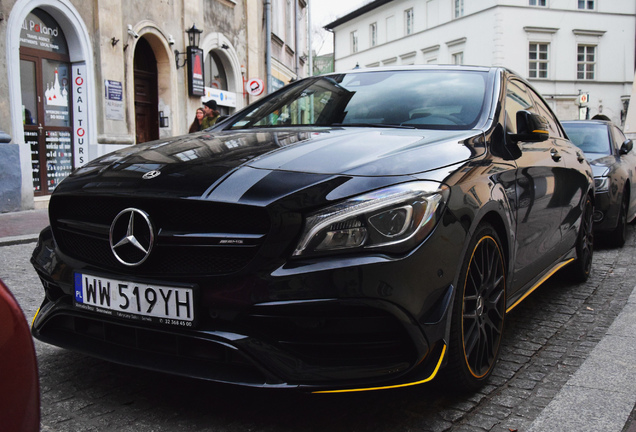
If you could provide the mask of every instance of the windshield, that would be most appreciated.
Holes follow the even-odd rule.
[[[611,149],[608,128],[603,124],[579,122],[563,122],[562,124],[570,140],[585,153],[590,153],[607,155],[611,154]]]
[[[288,86],[273,98],[257,103],[231,123],[230,129],[301,126],[351,126],[400,127],[435,129],[471,129],[478,121],[484,105],[487,73],[477,71],[439,70],[414,70],[410,71],[381,71],[348,73],[307,79]]]

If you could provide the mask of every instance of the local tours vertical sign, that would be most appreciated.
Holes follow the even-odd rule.
[[[87,95],[86,68],[86,64],[76,64],[71,67],[73,72],[72,79],[73,117],[73,132],[74,154],[74,167],[77,168],[88,162],[88,127],[87,104]]]

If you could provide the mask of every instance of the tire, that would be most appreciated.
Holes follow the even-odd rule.
[[[581,222],[576,244],[576,259],[568,267],[568,273],[570,277],[574,282],[581,283],[585,282],[589,277],[592,265],[594,236],[593,231],[593,206],[590,198],[588,195],[584,207]]]
[[[608,240],[611,246],[618,247],[622,247],[625,243],[627,235],[627,215],[629,198],[624,191],[623,198],[619,212],[617,225],[615,229],[609,233]]]
[[[488,224],[481,224],[477,229],[464,257],[458,281],[458,289],[454,298],[449,346],[449,363],[445,369],[446,378],[454,388],[472,391],[482,386],[490,375],[496,363],[503,334],[506,304],[506,284],[504,259],[501,250],[501,243],[495,230]]]

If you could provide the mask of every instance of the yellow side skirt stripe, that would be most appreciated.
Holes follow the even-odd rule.
[[[367,391],[380,390],[400,388],[422,384],[431,381],[437,374],[442,364],[447,347],[444,343],[440,357],[436,366],[432,374],[427,378],[423,380],[415,382],[396,385],[389,386],[368,388],[335,390],[317,391],[311,393],[339,393],[356,392]]]
[[[524,300],[534,291],[540,286],[555,273],[566,265],[575,260],[572,258],[558,265],[551,271],[547,274],[539,281],[527,292],[518,300],[505,311],[508,313],[520,303]]]

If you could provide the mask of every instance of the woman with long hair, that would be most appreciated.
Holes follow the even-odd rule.
[[[189,133],[197,132],[201,130],[202,130],[201,123],[205,115],[203,108],[197,108],[195,117],[189,129]]]

